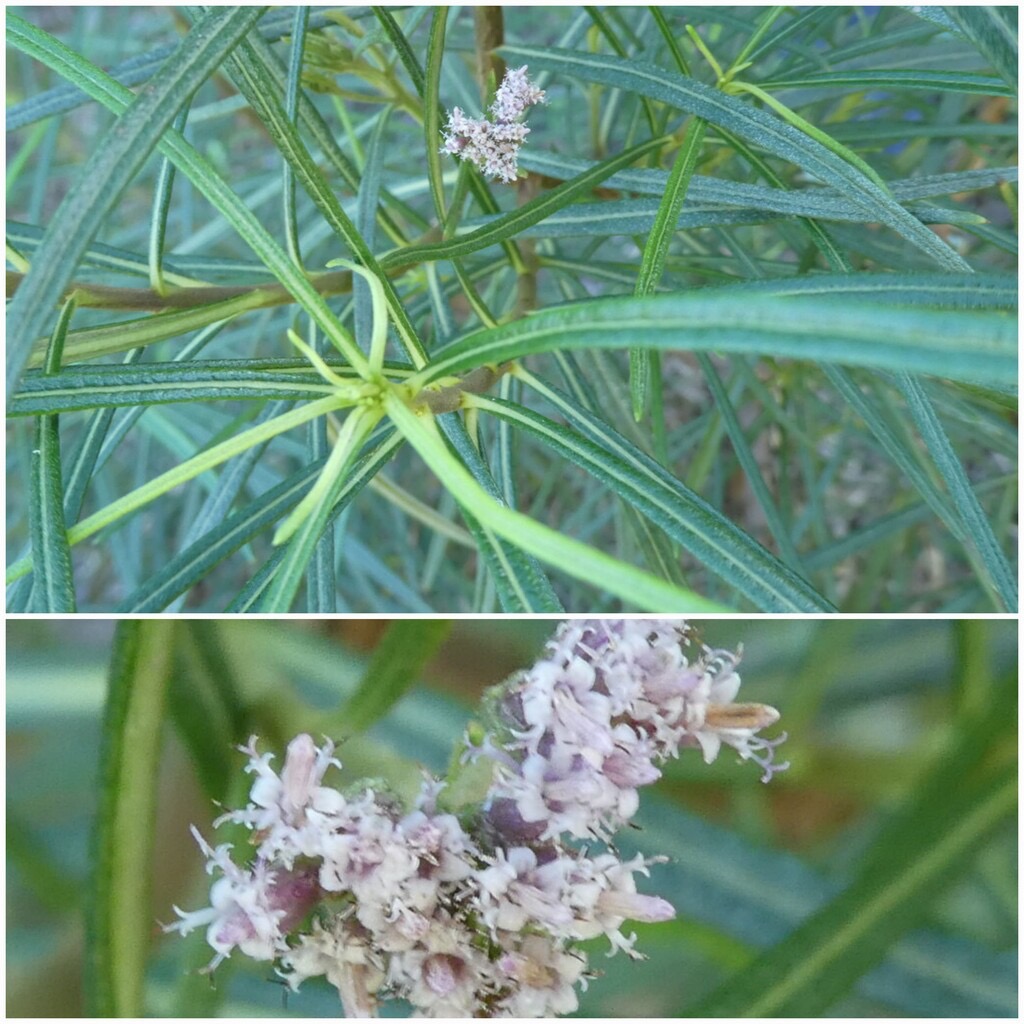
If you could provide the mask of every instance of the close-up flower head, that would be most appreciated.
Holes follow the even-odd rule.
[[[233,861],[228,843],[214,848],[192,828],[213,881],[208,909],[182,912],[168,929],[183,934],[202,927],[215,954],[207,969],[211,971],[234,952],[270,962],[293,990],[309,977],[323,976],[337,988],[346,1016],[373,1016],[381,998],[402,997],[423,1017],[550,1017],[577,1009],[576,987],[585,987],[591,975],[581,940],[607,938],[610,954],[642,957],[628,923],[670,921],[676,913],[669,901],[637,890],[661,857],[620,857],[613,836],[630,823],[639,806],[639,788],[660,778],[660,765],[694,747],[710,764],[724,744],[763,769],[762,782],[789,766],[773,762],[775,743],[757,735],[779,717],[774,707],[732,702],[739,689],[738,655],[696,646],[683,620],[577,620],[560,626],[538,662],[487,694],[491,721],[475,726],[457,765],[487,765],[491,779],[477,801],[446,808],[446,780],[428,776],[408,806],[372,782],[343,793],[325,779],[331,767],[342,768],[330,739],[318,747],[307,733],[290,741],[278,775],[254,738],[243,748],[253,780],[247,807],[223,814],[213,825],[234,822],[252,833],[243,864]]]
[[[1017,1011],[1016,624],[1013,620],[760,620],[590,617],[550,619],[240,619],[10,620],[7,631],[8,850],[7,1007],[9,1017],[315,1018],[364,1017],[782,1018],[1013,1017]]]

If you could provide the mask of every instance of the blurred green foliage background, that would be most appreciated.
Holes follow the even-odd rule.
[[[726,752],[710,767],[689,750],[643,795],[639,831],[623,837],[621,849],[670,856],[670,863],[655,866],[645,890],[672,900],[679,915],[671,924],[638,926],[643,964],[593,951],[592,964],[603,973],[583,997],[581,1016],[679,1016],[727,983],[736,991],[757,974],[759,953],[782,950],[798,922],[831,904],[871,856],[900,859],[888,827],[914,805],[936,851],[968,820],[964,813],[943,814],[958,798],[953,784],[929,799],[928,786],[959,757],[974,775],[1016,763],[1016,653],[1016,621],[724,621],[697,624],[701,638],[711,646],[744,647],[742,699],[769,702],[781,709],[791,769],[763,787],[755,769]],[[333,989],[313,981],[286,999],[269,966],[235,958],[218,969],[214,985],[195,971],[211,958],[201,936],[163,938],[156,923],[173,920],[173,903],[189,909],[204,905],[208,882],[187,828],[193,822],[209,837],[214,795],[232,805],[245,799],[244,757],[230,746],[256,732],[263,748],[278,750],[300,729],[344,740],[340,753],[347,781],[372,773],[406,785],[423,765],[442,773],[484,688],[532,662],[555,623],[534,619],[456,621],[411,688],[398,687],[373,712],[386,711],[362,735],[350,735],[345,712],[370,660],[388,641],[387,623],[373,620],[146,623],[142,627],[164,629],[171,656],[157,783],[152,906],[143,909],[151,940],[142,997],[145,1014],[164,1016],[337,1016]],[[92,963],[83,925],[85,908],[97,893],[88,850],[101,795],[98,766],[115,623],[104,621],[11,620],[7,624],[7,852],[8,1015],[73,1016],[86,1014],[82,985]],[[948,875],[913,904],[897,903],[888,917],[898,925],[891,946],[872,947],[878,963],[846,965],[857,980],[827,1011],[844,1016],[1014,1016],[1016,1012],[1016,830],[1011,813],[952,865]],[[1005,724],[966,732],[963,724],[981,720]],[[402,629],[434,629],[437,625],[406,623]]]

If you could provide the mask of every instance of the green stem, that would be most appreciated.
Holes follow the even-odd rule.
[[[695,613],[729,611],[727,607],[675,586],[569,537],[499,503],[483,490],[459,461],[448,450],[432,418],[416,415],[395,392],[385,395],[385,407],[395,426],[467,512],[496,534],[543,561],[576,578],[592,584],[596,581],[602,589],[641,609],[650,611]]]

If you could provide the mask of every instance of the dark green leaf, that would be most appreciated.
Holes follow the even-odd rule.
[[[65,522],[62,459],[57,415],[41,415],[38,420],[34,447],[31,458],[31,479],[29,513],[33,561],[36,568],[33,589],[34,610],[50,613],[68,613],[76,610],[73,574]],[[75,306],[73,298],[63,306],[48,349],[44,376],[52,376],[59,371],[65,336]]]
[[[431,381],[476,366],[500,363],[532,353],[586,348],[627,348],[638,345],[665,350],[734,352],[917,372],[955,379],[1010,384],[1016,381],[1016,332],[1013,320],[997,314],[922,311],[805,295],[800,301],[752,295],[739,304],[728,288],[694,293],[591,300],[552,308],[507,325],[472,332],[441,348],[422,377]]]
[[[977,847],[997,830],[1012,826],[1017,798],[1016,764],[983,771],[982,765],[991,758],[993,739],[1001,734],[1006,741],[1009,758],[1016,746],[1012,739],[1016,685],[1015,678],[1001,688],[1000,696],[975,719],[964,721],[953,742],[937,759],[933,772],[883,830],[860,861],[853,881],[843,892],[804,922],[789,936],[688,1012],[694,1016],[763,1017],[820,1016],[863,974],[882,959],[895,940],[914,926],[934,902],[936,891],[971,867]]]
[[[511,211],[496,218],[485,226],[451,241],[409,247],[393,251],[381,259],[380,266],[387,270],[425,262],[458,258],[511,238],[572,202],[574,198],[591,190],[606,178],[665,144],[666,138],[657,138],[643,142],[597,164],[593,168]]]

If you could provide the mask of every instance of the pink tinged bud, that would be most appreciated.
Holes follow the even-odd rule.
[[[662,772],[649,761],[646,757],[618,750],[606,757],[603,763],[603,773],[608,779],[621,788],[631,788],[651,784],[661,777]]]
[[[549,800],[554,801],[559,804],[592,804],[596,802],[604,795],[605,789],[598,778],[589,775],[584,771],[572,773],[561,779],[551,780],[545,784],[545,794]]]
[[[573,920],[573,913],[569,907],[559,902],[556,894],[550,894],[528,884],[518,884],[509,895],[529,917],[535,921],[556,926],[569,926]]]
[[[430,930],[430,921],[421,914],[412,911],[408,911],[400,915],[396,927],[400,934],[409,940],[418,941],[424,937]]]
[[[289,815],[300,813],[310,802],[313,790],[318,782],[318,752],[313,740],[308,734],[300,734],[289,743],[281,776],[283,791],[282,803],[285,810]]]
[[[463,961],[456,957],[443,954],[429,956],[423,963],[423,979],[427,987],[439,996],[444,997],[455,991],[464,968]]]
[[[619,891],[604,891],[597,901],[598,911],[609,916],[644,922],[662,922],[675,918],[675,909],[670,903],[659,897]]]

